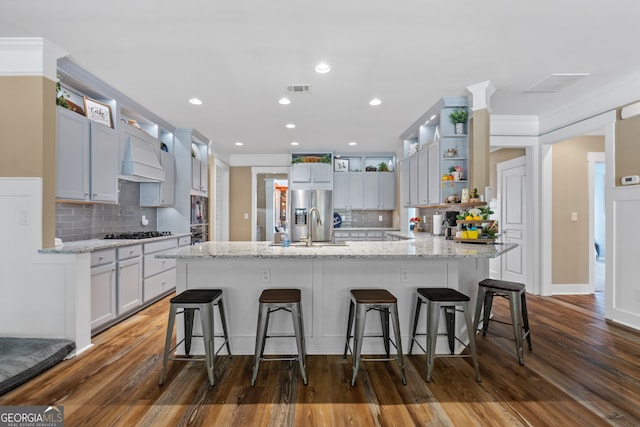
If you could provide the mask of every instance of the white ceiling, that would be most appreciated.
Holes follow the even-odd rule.
[[[452,1],[261,0],[208,1],[198,0],[112,0],[99,2],[80,0],[2,0],[0,7],[0,37],[43,37],[69,53],[76,63],[177,127],[194,128],[213,140],[219,150],[232,154],[259,154],[322,150],[354,152],[397,151],[399,135],[443,96],[469,95],[465,87],[490,79],[497,88],[490,102],[493,114],[544,115],[640,68],[637,40],[640,4],[637,0],[540,0],[533,2],[459,0]],[[554,73],[590,73],[588,77],[556,93],[523,93],[527,89]],[[290,106],[280,106],[276,100],[285,95],[287,84],[311,84],[311,93],[292,95]],[[327,61],[333,69],[326,75],[315,74],[314,67],[319,61]],[[198,108],[186,101],[193,96],[204,100]],[[374,96],[384,101],[378,108],[367,105]],[[284,127],[289,121],[298,125],[293,131]],[[290,147],[290,141],[300,141],[299,147]],[[356,147],[348,147],[349,140],[359,142]],[[235,141],[243,141],[244,147],[233,146]]]

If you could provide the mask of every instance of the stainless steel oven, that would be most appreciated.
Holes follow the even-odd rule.
[[[191,244],[193,245],[198,244],[204,242],[208,240],[207,231],[207,224],[194,224],[190,226],[191,236]]]

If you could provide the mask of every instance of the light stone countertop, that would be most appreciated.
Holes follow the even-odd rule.
[[[364,230],[379,231],[399,231],[399,228],[395,227],[346,227],[342,226],[338,228],[334,228],[334,233],[340,231],[360,231]]]
[[[40,249],[38,252],[42,254],[74,254],[90,252],[105,249],[137,244],[141,244],[174,238],[178,238],[186,236],[190,236],[190,233],[178,233],[173,235],[142,239],[96,239],[77,241],[64,242],[63,245],[49,248]]]
[[[460,243],[440,237],[433,237],[424,233],[418,233],[415,239],[394,241],[361,241],[347,242],[346,246],[335,245],[306,247],[296,245],[289,247],[275,246],[268,242],[207,242],[174,250],[155,256],[159,258],[175,258],[179,260],[216,259],[341,259],[450,259],[473,258],[495,258],[516,247],[516,244],[488,244]]]

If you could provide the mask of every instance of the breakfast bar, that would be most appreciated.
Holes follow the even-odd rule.
[[[410,330],[415,302],[415,292],[417,287],[448,287],[469,295],[474,305],[478,283],[489,276],[489,259],[500,256],[517,245],[510,244],[467,244],[430,236],[417,232],[415,239],[377,242],[348,242],[339,245],[316,243],[310,247],[293,244],[290,248],[264,242],[207,242],[158,255],[159,258],[177,258],[177,294],[187,289],[214,288],[223,290],[232,350],[233,354],[254,354],[258,299],[262,290],[268,288],[301,288],[306,344],[308,354],[343,354],[349,305],[349,291],[356,288],[385,288],[397,297],[404,349],[408,348]],[[295,344],[288,340],[275,340],[267,343],[266,353],[296,353]],[[276,333],[291,333],[291,318],[283,314],[272,318],[270,329]],[[369,339],[364,342],[363,353],[382,351],[382,339]],[[367,333],[380,333],[379,321],[367,322]],[[463,321],[456,321],[456,328],[464,331]],[[195,340],[193,351],[203,351]],[[437,346],[447,347],[446,336]],[[215,323],[219,331],[220,323],[216,316]],[[425,323],[422,319],[419,326],[424,330]]]

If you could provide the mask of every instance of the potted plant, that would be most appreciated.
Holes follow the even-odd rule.
[[[477,188],[474,188],[472,192],[469,195],[469,202],[472,203],[476,203],[480,201],[480,199],[478,193]]]
[[[468,117],[468,113],[467,109],[462,107],[458,107],[451,112],[449,116],[451,123],[455,125],[455,134],[464,134],[464,125],[467,121]]]

